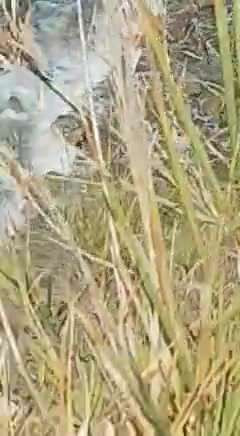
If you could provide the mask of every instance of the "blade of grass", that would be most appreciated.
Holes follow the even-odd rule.
[[[83,313],[78,311],[77,313],[88,335],[90,340],[94,345],[94,351],[97,355],[102,365],[109,375],[111,380],[115,382],[119,389],[128,400],[135,413],[140,413],[134,410],[139,409],[141,415],[146,419],[160,436],[167,436],[169,433],[166,428],[167,422],[163,414],[158,411],[146,392],[146,387],[144,387],[140,379],[132,370],[130,363],[131,358],[129,354],[126,354],[126,350],[118,350],[118,355],[114,354],[110,350],[105,347],[99,347],[95,341],[93,332],[86,318]],[[126,359],[123,357],[127,355]]]
[[[236,53],[237,65],[238,83],[238,87],[240,90],[240,29],[239,25],[240,19],[240,4],[238,0],[233,0],[233,20],[235,36],[235,43]]]
[[[182,430],[190,418],[192,413],[196,406],[201,400],[202,396],[211,385],[217,385],[218,381],[222,379],[227,372],[236,366],[236,359],[230,359],[226,362],[215,362],[216,366],[210,371],[205,379],[201,385],[197,385],[195,389],[191,393],[189,397],[187,398],[174,422],[172,426],[172,434],[178,434],[178,432]]]
[[[233,23],[234,27],[235,45],[236,54],[237,70],[238,88],[238,92],[240,89],[240,29],[239,25],[240,21],[240,4],[238,0],[233,0]],[[240,143],[239,132],[237,131],[236,145],[233,154],[232,160],[230,166],[230,170],[229,174],[230,182],[234,182],[235,176],[235,171],[237,166],[239,155]],[[237,107],[238,109],[236,98],[235,101],[237,116],[239,119],[239,108],[237,111]]]
[[[20,354],[16,343],[15,338],[6,315],[1,299],[0,300],[0,313],[1,321],[5,331],[12,351],[17,364],[19,370],[25,381],[30,393],[36,404],[42,417],[45,418],[47,417],[47,411],[44,403],[41,397],[40,392],[37,392],[25,368],[23,360]]]
[[[215,9],[216,23],[217,27],[220,50],[221,58],[221,64],[223,73],[225,101],[227,114],[229,131],[230,135],[230,141],[233,155],[237,144],[237,117],[235,92],[234,79],[234,73],[233,68],[231,51],[230,44],[230,39],[228,29],[227,17],[227,13],[225,4],[224,0],[215,0],[214,3]]]
[[[168,343],[175,342],[183,377],[185,383],[190,386],[192,383],[193,378],[191,354],[188,348],[184,329],[177,313],[176,306],[170,283],[168,276],[168,269],[166,265],[166,255],[163,250],[165,251],[160,219],[157,211],[157,207],[150,203],[149,207],[150,219],[150,229],[155,256],[154,262],[158,276],[160,290],[156,287],[152,263],[147,257],[142,246],[137,239],[132,233],[123,213],[120,205],[117,200],[118,197],[117,192],[111,192],[111,201],[109,205],[114,221],[122,242],[128,249],[131,256],[132,260],[137,267],[144,284],[143,288],[158,314],[161,321],[161,327]]]
[[[202,166],[213,193],[217,201],[218,206],[222,209],[222,195],[220,189],[219,183],[209,161],[209,159],[204,145],[201,139],[198,128],[193,123],[189,107],[185,104],[183,94],[181,88],[176,83],[173,77],[167,50],[163,24],[160,20],[156,22],[156,17],[152,17],[142,0],[138,0],[137,2],[140,15],[141,27],[156,58],[157,64],[159,67],[163,76],[164,82],[167,85],[173,106],[182,125],[193,147],[198,161]]]
[[[177,182],[181,197],[182,202],[184,206],[193,235],[198,252],[200,257],[203,258],[204,256],[204,247],[197,221],[194,207],[191,196],[191,193],[187,178],[182,168],[181,167],[179,154],[176,149],[173,132],[170,126],[170,123],[167,116],[163,96],[160,90],[161,83],[155,83],[152,95],[158,113],[159,119],[160,124],[161,124],[166,141],[166,145],[168,149],[169,154],[174,175]]]

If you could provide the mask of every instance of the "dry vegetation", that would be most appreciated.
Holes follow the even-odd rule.
[[[239,273],[239,142],[240,36],[239,31],[240,9],[238,0],[233,0],[231,36],[228,30],[228,16],[223,0],[215,0],[214,4],[223,78],[223,110],[225,118],[225,149],[209,148],[210,140],[193,121],[181,82],[172,74],[163,20],[152,16],[142,0],[137,0],[136,8],[112,18],[109,31],[116,35],[124,28],[122,38],[109,38],[111,61],[114,65],[111,90],[114,110],[111,134],[101,137],[90,95],[91,134],[89,146],[98,169],[91,179],[77,182],[86,189],[72,201],[58,205],[47,183],[24,180],[24,187],[29,200],[38,212],[38,224],[1,254],[1,285],[0,315],[2,323],[0,434],[49,436],[170,435],[232,436],[240,433],[240,403],[239,324],[240,320]],[[149,70],[144,74],[132,73],[132,66],[140,54]],[[12,163],[12,171],[21,185],[23,179],[20,169]],[[117,1],[107,2],[109,14]]]

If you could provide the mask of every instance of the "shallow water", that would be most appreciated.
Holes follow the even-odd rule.
[[[8,65],[0,76],[1,91],[0,98],[0,140],[2,144],[1,151],[10,152],[31,174],[39,176],[52,172],[67,175],[71,174],[77,154],[77,149],[65,143],[62,136],[51,127],[59,115],[69,113],[69,108],[62,100],[46,87],[29,71],[24,66],[14,65]],[[38,0],[33,2],[32,11],[32,24],[34,39],[38,46],[38,50],[34,52],[34,56],[40,68],[50,74],[54,82],[76,105],[80,105],[86,92],[84,64],[79,34],[77,7],[76,3],[68,1],[51,2],[47,0]],[[10,233],[22,226],[23,220],[24,199],[20,192],[16,193],[16,185],[8,174],[1,179],[0,190],[0,240]],[[109,68],[102,58],[105,52],[105,46],[104,15],[98,11],[94,23],[95,27],[94,48],[89,44],[87,53],[90,78],[93,88],[108,75]],[[82,4],[85,28],[89,30],[89,19],[91,15],[93,0],[89,1],[84,0]]]

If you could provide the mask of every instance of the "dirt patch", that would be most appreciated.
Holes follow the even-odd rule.
[[[167,30],[170,56],[173,70],[176,80],[182,85],[186,95],[187,101],[191,104],[193,120],[199,125],[206,135],[208,139],[215,143],[219,143],[219,135],[224,132],[224,115],[223,84],[222,73],[213,3],[212,1],[189,2],[175,1],[170,4],[167,17]],[[229,22],[231,25],[231,20],[232,2],[228,2]]]

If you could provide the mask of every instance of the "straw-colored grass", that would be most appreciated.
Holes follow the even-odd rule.
[[[103,147],[90,94],[90,109],[93,127],[93,141],[98,169],[95,179],[86,184],[86,192],[70,207],[62,207],[42,205],[36,194],[37,185],[32,182],[25,188],[30,201],[38,208],[40,231],[33,245],[31,232],[1,254],[0,271],[0,313],[3,343],[0,359],[1,367],[2,393],[0,409],[0,435],[89,435],[230,436],[240,434],[240,400],[239,327],[240,318],[239,204],[237,164],[239,147],[238,116],[235,88],[239,82],[239,64],[234,72],[224,2],[215,0],[215,10],[224,80],[227,123],[229,134],[229,179],[223,184],[221,176],[213,169],[206,147],[207,140],[193,123],[181,88],[175,81],[171,72],[163,21],[155,19],[142,0],[137,0],[135,11],[128,10],[129,15],[111,14],[109,34],[118,34],[124,23],[130,37],[109,39],[111,60],[115,66],[112,85],[116,119],[114,125],[126,154],[126,167],[111,175],[111,165],[103,160]],[[150,92],[145,95],[131,70],[131,63],[139,47],[139,40],[134,33],[136,28],[147,47],[152,76]],[[177,145],[178,132],[194,151],[190,171]],[[237,23],[239,9],[237,0],[233,9],[234,33],[236,53],[235,61],[239,62],[239,34]],[[158,133],[146,117],[146,106],[153,111]],[[108,14],[114,11],[117,0],[108,3]],[[36,265],[42,254],[45,262],[39,270]],[[15,166],[15,172],[21,184],[21,171]],[[85,36],[80,32],[83,44]]]

